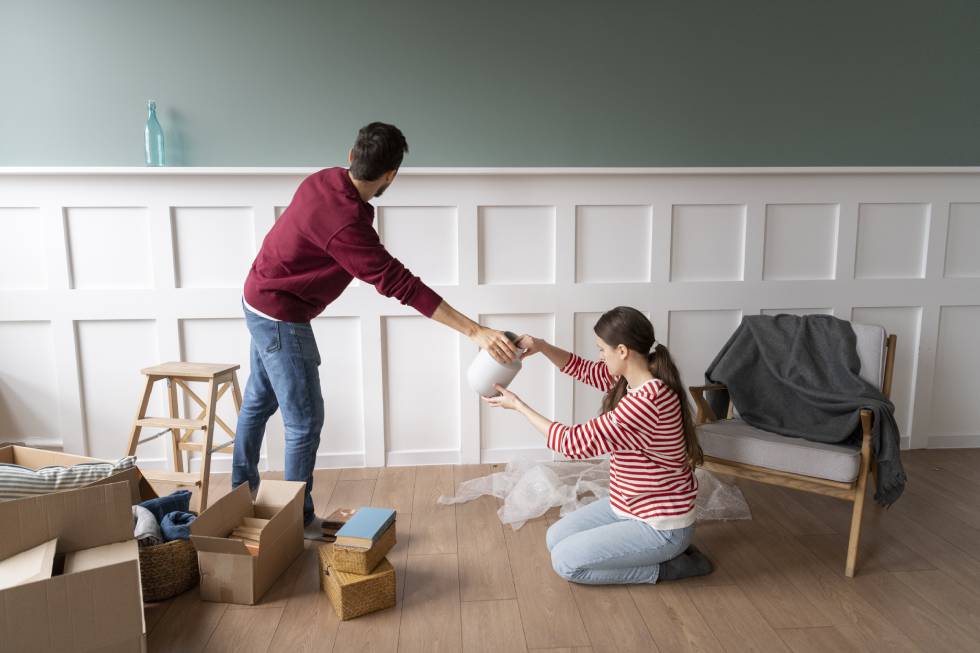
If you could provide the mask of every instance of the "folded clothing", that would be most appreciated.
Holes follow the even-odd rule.
[[[48,466],[36,470],[31,468],[9,463],[0,463],[0,501],[40,495],[79,488],[135,466],[136,462],[135,456],[128,456],[114,463],[108,462],[82,463],[70,466]]]
[[[187,490],[177,490],[169,495],[148,500],[138,504],[150,511],[162,526],[163,517],[169,513],[176,511],[185,512],[189,510],[189,505],[191,496],[191,492]]]
[[[152,512],[140,505],[133,505],[132,509],[134,525],[134,535],[140,547],[154,546],[163,543],[163,537],[160,526]]]
[[[189,525],[196,519],[196,515],[192,513],[184,511],[172,511],[164,516],[160,524],[160,528],[165,542],[176,540],[188,540],[190,537]]]

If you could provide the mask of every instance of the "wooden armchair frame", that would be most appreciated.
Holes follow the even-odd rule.
[[[871,437],[873,421],[873,412],[867,409],[861,409],[862,438],[858,476],[853,482],[848,483],[765,468],[709,456],[704,457],[704,468],[710,471],[774,485],[825,495],[852,502],[853,506],[848,547],[845,568],[845,576],[854,577],[869,469],[875,480],[877,474],[872,458]],[[695,424],[700,425],[719,420],[705,397],[705,391],[728,390],[722,383],[689,387],[696,407]],[[887,337],[886,342],[882,392],[886,398],[890,398],[892,383],[897,336],[892,334]],[[733,405],[729,397],[726,419],[732,418]]]

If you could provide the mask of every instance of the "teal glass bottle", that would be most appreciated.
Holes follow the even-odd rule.
[[[147,166],[165,166],[165,161],[164,137],[162,129],[156,115],[156,106],[155,101],[148,101],[148,116],[145,129],[145,160]]]

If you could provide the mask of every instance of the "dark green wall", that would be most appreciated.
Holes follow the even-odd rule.
[[[0,165],[141,165],[145,100],[156,98],[175,163],[190,165],[326,165],[344,162],[357,127],[374,119],[393,122],[405,130],[411,149],[408,166],[980,165],[980,5],[977,0],[664,2],[426,1],[376,2],[285,1],[0,0]]]

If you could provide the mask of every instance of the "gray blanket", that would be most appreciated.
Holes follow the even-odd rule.
[[[872,445],[877,472],[876,501],[885,507],[893,503],[902,493],[906,480],[900,457],[899,431],[893,415],[894,407],[879,390],[861,378],[854,331],[848,322],[826,315],[796,316],[747,316],[706,370],[707,381],[726,384],[740,416],[747,423],[763,430],[820,442],[859,444],[861,439],[860,410],[867,407],[874,412]]]

